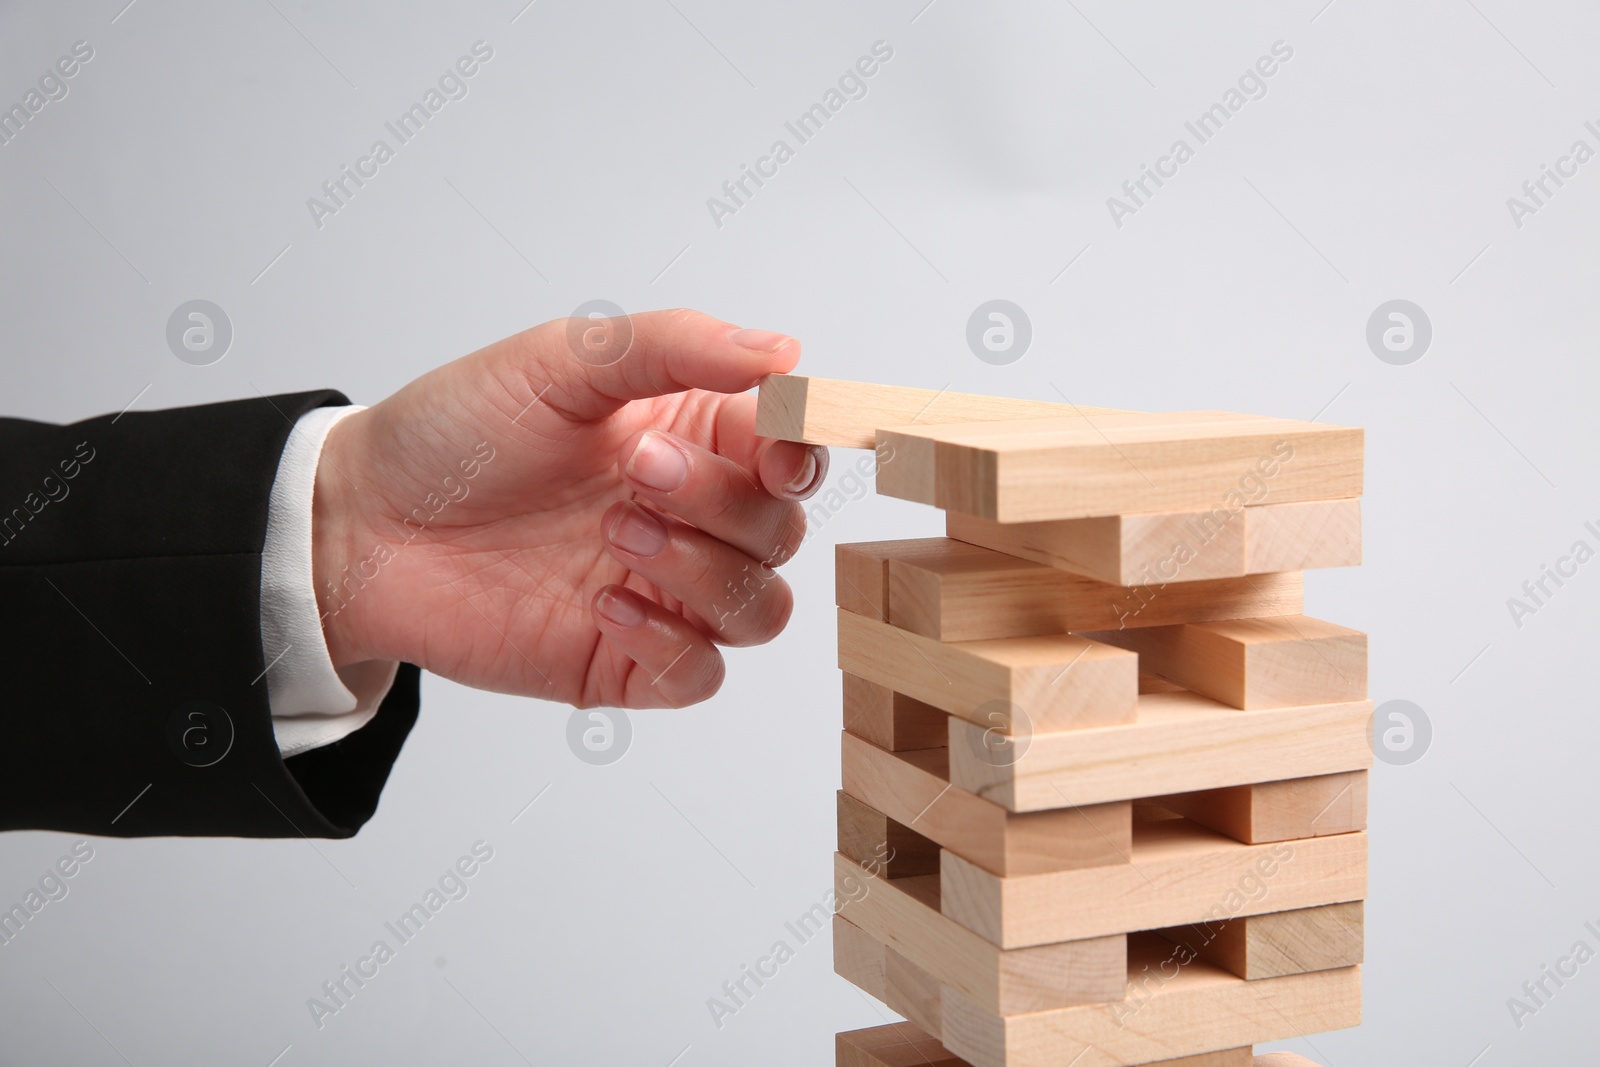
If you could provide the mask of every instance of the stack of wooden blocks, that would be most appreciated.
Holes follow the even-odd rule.
[[[834,929],[836,970],[909,1021],[837,1035],[839,1067],[1126,1067],[1250,1067],[1254,1045],[1359,1023],[1370,721],[1365,634],[1303,615],[1303,570],[1360,562],[1361,429],[1217,412],[1147,414],[774,375],[761,386],[758,433],[816,444],[877,449],[877,492],[944,509],[947,537],[838,546],[837,593],[844,718]],[[1307,1062],[1282,1052],[1255,1063]]]

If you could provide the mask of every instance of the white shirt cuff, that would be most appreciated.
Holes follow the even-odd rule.
[[[280,752],[285,757],[336,742],[370,721],[394,682],[398,666],[396,661],[366,661],[335,669],[329,655],[316,602],[312,561],[312,511],[316,469],[328,430],[340,419],[363,408],[356,406],[318,408],[300,417],[287,440],[270,493],[267,526],[262,556],[260,619],[271,718]]]

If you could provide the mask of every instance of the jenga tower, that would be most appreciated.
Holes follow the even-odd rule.
[[[1303,615],[1303,569],[1359,564],[1362,430],[1222,412],[1143,414],[774,375],[761,388],[758,433],[809,443],[877,449],[878,492],[945,509],[947,537],[838,546],[837,583],[844,717],[834,928],[836,970],[910,1021],[837,1036],[840,1066],[1103,1067],[1150,1064],[1250,1067],[1254,1045],[1359,1023],[1370,723],[1365,634]],[[1282,1053],[1259,1062],[1306,1062]]]

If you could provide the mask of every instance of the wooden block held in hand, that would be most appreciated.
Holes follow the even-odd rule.
[[[1035,873],[1128,862],[1131,846],[1131,803],[1127,801],[1023,814],[1010,813],[998,805],[949,784],[947,751],[941,748],[893,754],[847,733],[843,738],[843,793],[861,802],[880,819],[898,820],[932,841],[995,874]],[[840,851],[861,863],[866,862],[841,844]]]
[[[1303,577],[1298,573],[1226,578],[1133,588],[1107,583],[955,540],[920,540],[916,549],[888,560],[888,622],[900,628],[948,642],[1271,616],[1298,615],[1303,608]]]
[[[1356,901],[1241,917],[1220,923],[1200,923],[1159,931],[1166,938],[1239,977],[1252,980],[1352,966],[1363,962],[1364,930],[1364,902]]]
[[[1356,497],[1362,490],[1363,433],[1360,429],[1216,412],[1181,412],[1156,415],[1122,414],[1076,418],[937,426],[905,426],[879,429],[878,492],[1005,523],[1082,518],[1145,511],[1170,511]],[[930,451],[934,462],[931,484],[927,472]]]
[[[1103,935],[1112,932],[1162,929],[1192,923],[1219,923],[1242,916],[1365,899],[1367,886],[1367,839],[1363,833],[1254,846],[1245,845],[1181,819],[1135,824],[1130,864],[1000,878],[947,852],[941,857],[940,896],[942,913],[995,945],[1009,949]]]
[[[755,433],[765,437],[839,447],[874,448],[877,427],[915,423],[960,423],[972,421],[1023,419],[1074,414],[1074,408],[1067,404],[967,394],[775,373],[760,382]],[[1078,409],[1092,414],[1107,411],[1101,408]]]
[[[843,677],[844,730],[889,751],[900,751],[945,747],[948,738],[947,713],[937,708],[846,672]]]
[[[841,790],[837,794],[838,851],[869,870],[882,868],[886,877],[894,878],[938,873],[939,867],[939,845]]]
[[[1198,694],[1182,692],[1140,695],[1136,722],[1097,728],[1034,732],[1005,761],[981,756],[988,735],[983,726],[956,719],[950,721],[950,771],[952,784],[1015,811],[1035,811],[1239,785],[1266,779],[1297,778],[1368,769],[1372,762],[1370,701],[1256,710],[1245,714]]]
[[[1007,733],[1051,730],[1127,722],[1134,717],[1137,701],[1137,655],[1069,634],[944,643],[842,610],[839,614],[839,668],[986,727]]]
[[[940,913],[937,876],[890,880],[878,878],[841,855],[836,855],[835,896],[839,914],[936,979],[942,985],[957,989],[992,1013],[1008,1015],[1076,1004],[1121,1000],[1127,979],[1126,937],[1118,934],[1005,951]]]
[[[1362,830],[1367,826],[1368,771],[1349,772],[1215,789],[1155,798],[1156,802],[1181,816],[1249,844],[1316,837]]]
[[[1367,639],[1364,633],[1300,614],[1275,618],[1237,619],[1091,633],[1086,636],[1139,653],[1141,667],[1188,689],[1240,709],[1305,705],[1364,699],[1367,694]]]

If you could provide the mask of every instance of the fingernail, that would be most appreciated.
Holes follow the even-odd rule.
[[[688,461],[684,453],[657,433],[649,432],[642,437],[628,461],[626,471],[628,477],[647,488],[662,492],[671,492],[681,487],[688,478]]]
[[[815,488],[820,469],[817,453],[815,449],[807,449],[804,455],[804,460],[795,476],[783,486],[784,492],[792,496],[799,497],[807,495]]]
[[[654,556],[664,548],[668,540],[668,531],[663,523],[647,511],[636,506],[628,506],[619,513],[607,533],[610,543],[627,552],[641,556]]]
[[[595,602],[596,611],[608,621],[618,626],[630,628],[637,627],[645,622],[645,612],[632,597],[619,595],[608,589],[601,592]]]
[[[728,339],[737,345],[754,351],[771,353],[776,351],[784,345],[791,342],[793,338],[778,332],[754,329],[742,328],[731,332]]]

